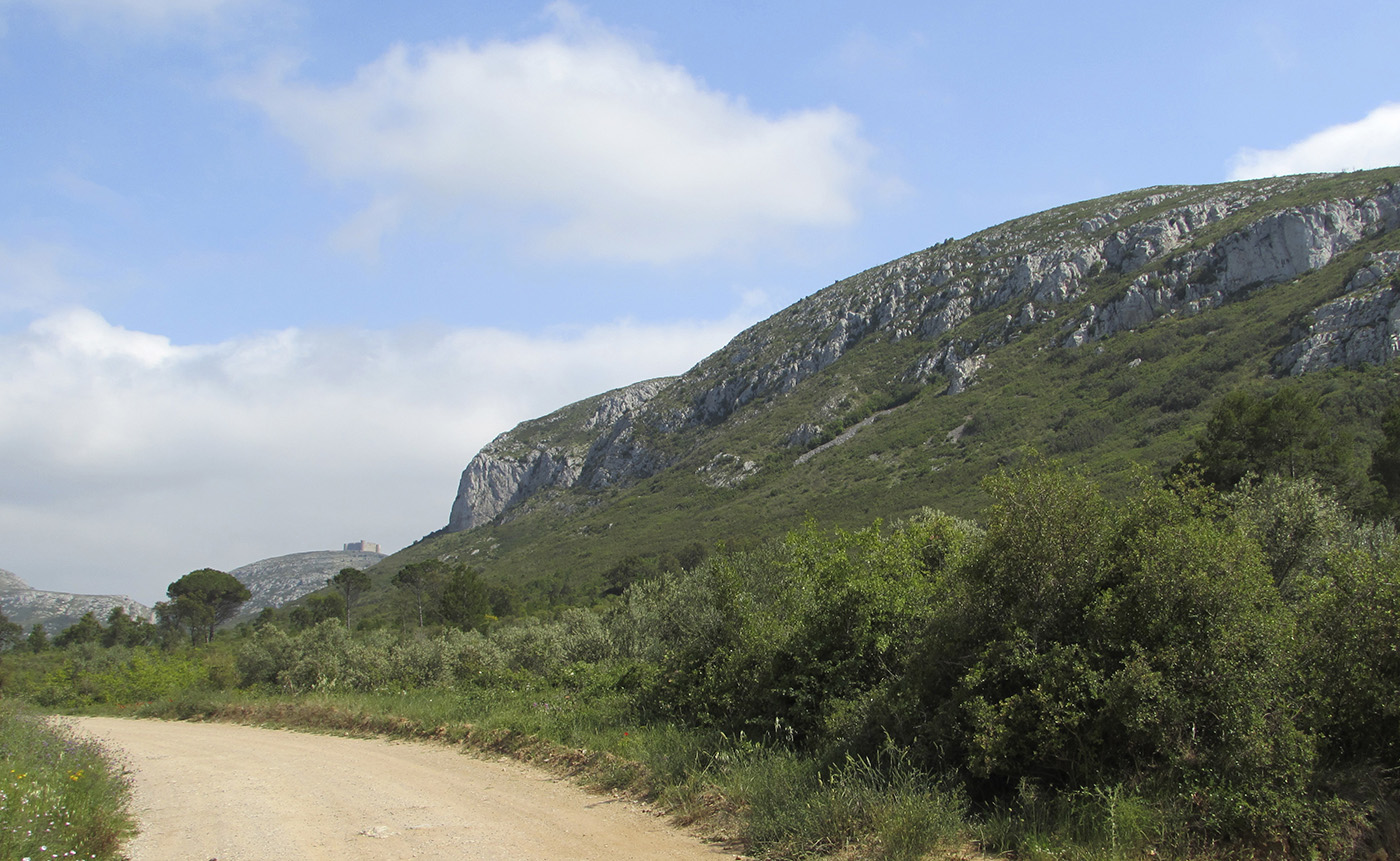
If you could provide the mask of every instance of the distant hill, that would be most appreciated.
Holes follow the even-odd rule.
[[[228,572],[249,588],[253,595],[240,611],[239,619],[251,617],[267,607],[280,607],[326,586],[326,581],[344,568],[368,569],[386,557],[382,553],[358,551],[312,551],[269,558],[240,567]]]
[[[36,590],[11,572],[0,569],[0,608],[9,620],[27,629],[40,623],[51,633],[55,633],[77,622],[84,614],[91,612],[104,623],[114,607],[121,606],[129,616],[154,620],[152,609],[125,596],[117,595],[87,595]]]
[[[15,574],[4,569],[0,569],[0,593],[19,590],[27,590],[31,588]]]
[[[1122,486],[1142,470],[1161,472],[1185,455],[1221,397],[1238,388],[1274,389],[1287,380],[1316,394],[1339,429],[1352,433],[1362,476],[1381,412],[1400,392],[1391,363],[1400,342],[1400,167],[1373,171],[1285,177],[1205,186],[1161,186],[1064,206],[944,242],[839,281],[759,323],[679,377],[647,381],[575,403],[499,435],[467,464],[445,529],[392,556],[375,570],[381,579],[409,562],[430,557],[468,562],[492,579],[585,599],[616,566],[677,556],[687,543],[741,542],[780,533],[811,515],[829,525],[856,526],[907,516],[926,506],[972,516],[985,504],[981,478],[1033,449],[1084,468],[1111,487]]]

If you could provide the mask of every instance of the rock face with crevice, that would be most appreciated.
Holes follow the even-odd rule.
[[[1332,264],[1362,243],[1388,234],[1400,225],[1400,187],[1392,170],[1348,175],[1307,175],[1206,186],[1157,187],[1053,209],[926,249],[837,282],[750,328],[680,377],[648,381],[584,401],[506,432],[480,451],[462,475],[447,530],[458,531],[509,519],[532,499],[561,490],[624,487],[658,474],[703,447],[704,431],[793,392],[870,339],[920,344],[916,359],[890,376],[893,383],[931,387],[943,397],[957,397],[975,385],[1000,348],[1025,337],[1042,339],[1047,350],[1075,350],[1166,318],[1206,313],[1238,297],[1291,282]],[[1344,295],[1315,308],[1308,323],[1273,361],[1280,376],[1387,361],[1400,351],[1400,251],[1383,250],[1369,256],[1349,280]],[[714,487],[734,487],[763,469],[762,463],[734,455],[707,454],[699,463],[699,474]],[[774,445],[809,444],[826,416],[814,416]]]

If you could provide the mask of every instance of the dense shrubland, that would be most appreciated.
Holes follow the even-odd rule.
[[[1286,427],[1317,430],[1316,404],[1290,396],[1230,397],[1170,482],[1144,474],[1128,492],[1108,493],[1080,473],[1033,457],[985,482],[992,502],[976,523],[929,510],[900,524],[834,531],[811,522],[778,540],[740,550],[686,548],[684,564],[621,566],[596,605],[498,619],[499,599],[471,568],[422,566],[396,579],[406,612],[398,625],[345,626],[345,609],[281,626],[269,615],[202,647],[107,636],[94,620],[64,648],[5,658],[2,689],[53,707],[147,704],[147,713],[202,715],[236,700],[231,715],[262,713],[248,703],[315,702],[316,719],[347,728],[380,726],[364,714],[390,712],[440,738],[468,724],[608,753],[606,785],[631,785],[685,811],[701,800],[738,818],[733,828],[757,851],[784,858],[848,847],[869,857],[905,858],[970,844],[1027,858],[1180,856],[1381,857],[1400,845],[1400,540],[1385,515],[1393,508],[1400,416],[1389,416],[1366,483],[1326,433],[1282,433]]]
[[[924,799],[910,808],[957,818],[963,833],[995,851],[1038,852],[1107,840],[1124,853],[1218,851],[1348,855],[1388,840],[1400,748],[1400,545],[1391,529],[1356,520],[1312,478],[1249,478],[1226,494],[1187,479],[1170,486],[1145,478],[1127,498],[1114,500],[1074,471],[1042,463],[990,479],[991,507],[978,525],[931,511],[895,527],[829,531],[812,524],[752,551],[716,553],[693,568],[640,580],[610,604],[464,631],[453,627],[351,632],[336,618],[295,633],[267,624],[222,642],[222,651],[86,646],[50,654],[51,667],[26,690],[39,702],[57,705],[134,702],[200,689],[249,688],[275,697],[311,693],[520,692],[580,709],[599,702],[620,726],[670,727],[699,740],[694,762],[718,781],[741,763],[767,762],[767,776],[746,791],[756,824],[746,833],[763,847],[788,854],[830,844],[831,835],[794,842],[785,829],[829,831],[833,813],[803,825],[781,800],[789,791],[816,804],[855,804],[851,826],[872,828],[876,797]]]

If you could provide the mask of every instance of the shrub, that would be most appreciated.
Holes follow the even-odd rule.
[[[547,675],[561,668],[568,660],[568,651],[563,629],[558,624],[545,624],[536,619],[526,619],[515,624],[498,628],[492,634],[492,641],[506,659],[507,666],[513,669],[519,669],[539,675]]]
[[[1057,467],[1042,465],[997,476],[987,483],[994,500],[985,540],[960,573],[959,597],[932,623],[908,664],[908,705],[923,717],[910,740],[929,765],[962,771],[982,798],[1004,798],[1025,778],[1062,793],[1099,786],[1143,784],[1170,801],[1186,826],[1214,837],[1266,837],[1306,829],[1306,790],[1313,758],[1312,737],[1293,722],[1300,707],[1292,684],[1297,657],[1292,618],[1278,597],[1258,546],[1217,516],[1209,493],[1178,493],[1147,483],[1122,507],[1111,507],[1088,479]]]
[[[640,698],[645,712],[683,718],[726,731],[813,747],[850,747],[849,731],[865,720],[859,707],[871,691],[891,681],[900,663],[899,651],[942,598],[942,572],[960,559],[976,530],[968,524],[929,511],[908,524],[887,532],[877,525],[865,530],[823,532],[812,523],[754,551],[716,556],[688,574],[660,578],[629,590],[626,606],[613,620],[626,654],[656,662],[660,669]]]

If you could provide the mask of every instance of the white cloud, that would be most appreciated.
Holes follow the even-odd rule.
[[[585,20],[569,5],[555,4],[553,31],[524,41],[394,47],[347,82],[329,86],[298,79],[286,67],[237,85],[237,93],[263,110],[278,130],[299,145],[310,163],[333,179],[364,185],[374,197],[367,214],[354,220],[338,238],[367,246],[403,216],[466,211],[498,223],[507,218],[549,253],[636,261],[667,262],[735,250],[805,229],[840,227],[856,219],[858,199],[871,179],[867,169],[870,147],[860,136],[856,118],[832,106],[765,116],[734,96],[711,89],[684,68],[658,60],[645,49]]]
[[[1243,179],[1313,172],[1333,172],[1400,165],[1400,103],[1390,103],[1377,108],[1360,121],[1333,126],[1282,149],[1272,150],[1241,149],[1234,158],[1230,178]]]
[[[199,566],[233,567],[273,555],[324,548],[365,537],[395,549],[445,524],[460,471],[481,445],[515,424],[586,396],[648,377],[681,372],[726,341],[751,315],[710,323],[649,326],[624,321],[543,337],[496,330],[281,330],[210,345],[180,346],[164,337],[116,327],[91,310],[76,308],[48,315],[22,331],[0,336],[0,492],[0,564],[37,588],[127,594],[154,602],[173,579]]]

